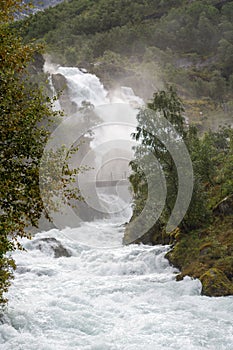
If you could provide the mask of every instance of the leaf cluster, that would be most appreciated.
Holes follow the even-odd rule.
[[[174,137],[172,130],[160,123],[161,116],[166,119],[173,125],[180,137],[176,139],[176,143],[185,142],[187,148],[191,159],[194,175],[193,193],[190,205],[185,216],[180,224],[180,228],[185,232],[202,227],[210,223],[213,209],[217,203],[221,201],[224,197],[232,195],[233,191],[232,174],[232,128],[225,127],[215,132],[210,131],[201,136],[198,133],[196,127],[186,124],[183,116],[184,110],[181,100],[173,88],[171,86],[166,90],[160,91],[154,94],[153,100],[147,104],[148,108],[144,108],[140,110],[137,116],[138,124],[136,131],[132,136],[139,143],[135,148],[135,158],[130,164],[132,169],[132,173],[130,179],[134,193],[133,210],[133,215],[132,220],[139,216],[147,202],[148,198],[148,183],[149,174],[153,175],[157,171],[154,165],[142,161],[151,153],[156,158],[163,173],[166,179],[167,195],[164,209],[159,219],[160,227],[165,228],[170,217],[176,200],[179,186],[176,167],[170,151],[166,147],[164,141],[167,137]],[[154,207],[152,206],[151,213],[148,214],[152,221],[154,213]],[[183,174],[187,174],[187,169],[179,169]],[[154,196],[154,202],[159,202],[160,198]],[[144,168],[139,165],[144,164]]]
[[[51,121],[57,120],[58,114],[52,110],[53,103],[36,84],[32,83],[27,73],[28,64],[32,61],[36,52],[40,51],[40,46],[32,44],[24,44],[16,30],[12,28],[13,14],[20,9],[20,1],[1,1],[0,9],[3,20],[0,24],[0,151],[0,178],[1,182],[0,195],[0,265],[1,269],[0,278],[0,303],[6,301],[4,294],[9,286],[9,281],[13,276],[12,271],[15,266],[9,252],[21,247],[19,238],[24,237],[30,237],[26,228],[30,226],[37,226],[42,213],[46,214],[40,191],[39,173],[43,151],[50,134],[48,126]],[[64,196],[69,199],[74,197],[73,190],[69,188],[69,181],[76,173],[76,169],[69,169],[67,158],[63,159],[59,150],[54,155],[50,155],[49,163],[54,170],[59,161],[63,160],[63,172],[59,181],[57,181],[55,191],[52,185],[56,176],[45,176],[44,180],[51,191],[46,194],[50,197],[55,192],[64,191]]]

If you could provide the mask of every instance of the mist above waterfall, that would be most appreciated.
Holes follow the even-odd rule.
[[[52,63],[46,60],[44,66],[44,71],[48,73],[52,76],[58,74],[63,76],[67,84],[63,84],[63,93],[68,93],[70,101],[70,103],[76,103],[77,107],[81,107],[83,101],[87,101],[96,106],[113,103],[124,103],[129,104],[133,107],[137,107],[143,104],[143,100],[139,97],[135,95],[133,89],[130,87],[123,86],[107,91],[96,75],[88,73],[85,69],[80,69],[76,67],[63,67]]]
[[[58,102],[65,113],[64,128],[64,135],[58,136],[59,142],[63,139],[65,144],[69,144],[72,138],[74,144],[79,144],[79,151],[71,159],[72,166],[82,166],[89,167],[89,170],[79,175],[76,183],[89,208],[95,212],[91,217],[95,217],[97,212],[115,216],[121,215],[124,222],[130,217],[131,210],[130,205],[131,195],[128,189],[129,185],[127,179],[130,173],[129,163],[133,156],[132,148],[135,143],[131,138],[131,133],[135,131],[138,108],[144,102],[135,95],[131,87],[121,87],[112,91],[107,91],[97,76],[77,67],[62,67],[45,61],[44,71],[50,74],[53,91],[60,94]],[[63,218],[58,221],[64,226],[76,226],[77,222],[67,215],[67,219]],[[110,196],[110,202],[106,196]],[[130,208],[126,209],[125,204]],[[101,190],[96,187],[101,186]]]

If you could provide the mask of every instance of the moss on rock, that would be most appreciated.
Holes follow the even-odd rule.
[[[211,268],[200,277],[200,278],[202,285],[202,294],[209,296],[216,296],[214,297],[232,295],[233,293],[233,285],[228,279],[223,272],[216,268]]]
[[[182,234],[175,243],[172,250],[166,255],[171,264],[172,264],[181,270],[181,272],[176,279],[181,280],[184,276],[188,275],[195,278],[199,278],[203,283],[203,288],[202,293],[209,296],[216,296],[233,295],[233,235],[232,216],[228,216],[221,219],[216,218],[212,224],[204,230],[200,230],[192,231],[187,234]]]
[[[163,231],[156,225],[149,231],[141,237],[131,241],[130,243],[157,244],[173,244],[173,248],[165,255],[169,262],[180,270],[180,274],[176,277],[178,281],[188,275],[194,278],[199,278],[203,285],[202,294],[209,296],[218,296],[233,295],[233,216],[227,216],[223,218],[216,217],[212,224],[204,228],[185,233],[178,229],[166,236]],[[125,238],[131,238],[133,227],[126,226]]]

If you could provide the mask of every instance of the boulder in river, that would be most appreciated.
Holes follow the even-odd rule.
[[[56,258],[65,257],[69,257],[73,255],[61,244],[61,242],[56,239],[52,237],[46,237],[44,238],[35,239],[33,242],[33,246],[37,249],[41,250],[43,252],[53,251],[55,259]]]
[[[202,294],[209,296],[215,296],[213,297],[232,295],[233,293],[233,283],[228,280],[228,279],[223,272],[216,268],[211,268],[200,277],[200,279],[202,283]]]

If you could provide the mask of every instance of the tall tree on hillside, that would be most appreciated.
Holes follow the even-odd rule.
[[[166,148],[166,139],[173,138],[174,142],[172,147],[179,147],[179,144],[185,142],[191,159],[193,164],[194,175],[193,184],[193,193],[190,205],[180,225],[184,232],[201,225],[207,220],[208,215],[208,211],[203,183],[209,182],[212,175],[211,170],[212,162],[209,156],[208,144],[201,142],[198,137],[196,128],[186,125],[183,114],[184,110],[182,102],[173,88],[171,86],[166,90],[157,92],[153,96],[153,100],[147,104],[147,108],[142,108],[137,116],[138,125],[132,137],[140,143],[135,148],[135,158],[130,164],[132,168],[132,172],[130,179],[134,193],[132,221],[140,215],[144,209],[149,197],[150,197],[150,207],[147,206],[146,221],[153,223],[153,219],[160,200],[166,192],[166,197],[162,213],[155,223],[156,230],[164,230],[172,213],[178,195],[179,185],[178,170],[169,149]],[[151,193],[154,189],[152,186],[148,192],[148,180],[160,172],[164,173],[164,180],[161,175],[154,187],[160,187],[163,180],[165,182],[163,186],[162,191],[159,195]],[[147,157],[151,154],[157,161],[158,166],[150,160],[146,161]],[[190,170],[185,168],[179,170],[188,176]],[[170,124],[162,122],[166,119]]]

